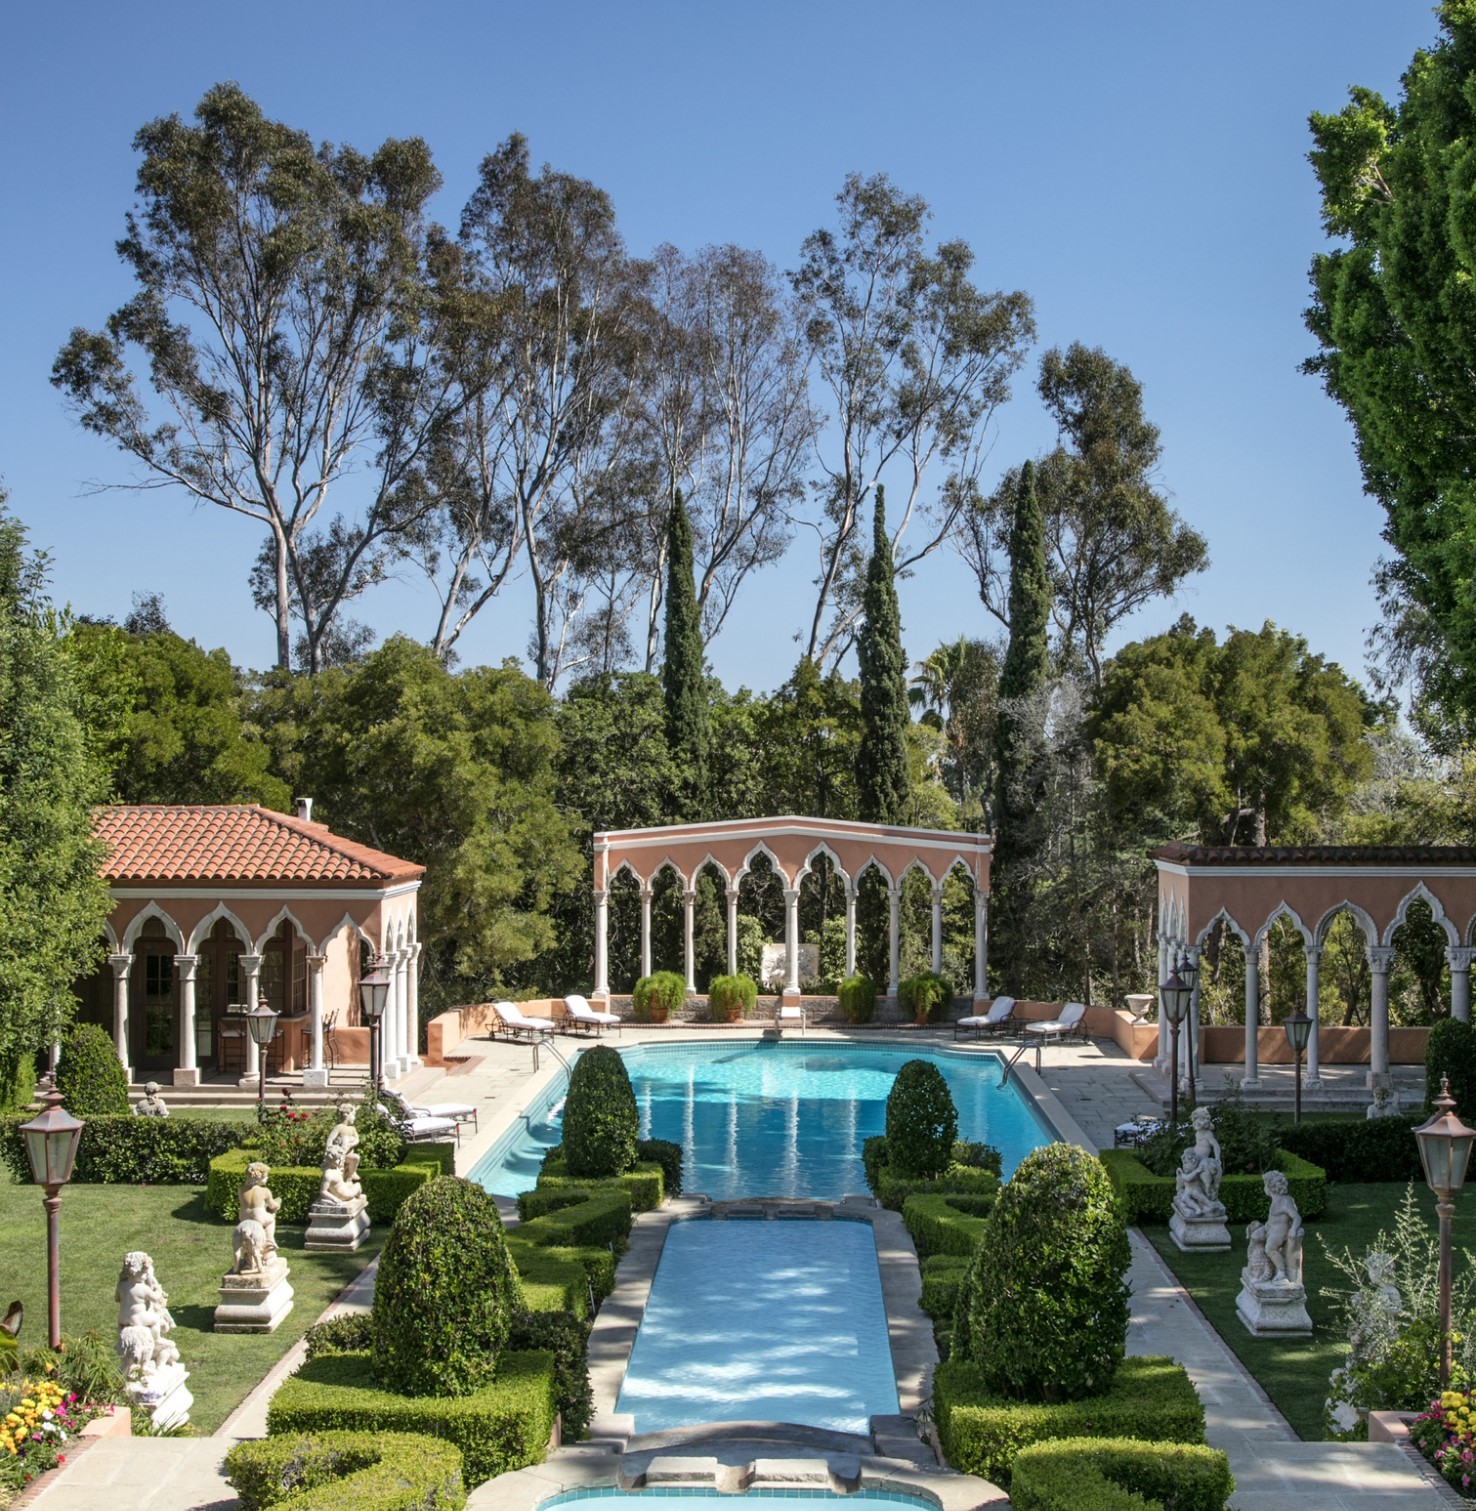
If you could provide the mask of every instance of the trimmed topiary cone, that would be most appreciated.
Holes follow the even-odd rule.
[[[608,1178],[635,1168],[640,1120],[629,1076],[621,1056],[609,1046],[594,1046],[579,1055],[570,1077],[563,1115],[563,1147],[568,1175],[583,1178]]]
[[[57,1069],[57,1084],[63,1095],[66,1109],[79,1118],[129,1114],[128,1082],[112,1039],[104,1029],[94,1024],[75,1024],[65,1034]]]
[[[932,1178],[942,1175],[950,1164],[957,1131],[957,1113],[947,1083],[935,1063],[916,1058],[905,1063],[898,1072],[886,1104],[886,1161],[893,1174],[913,1178]]]

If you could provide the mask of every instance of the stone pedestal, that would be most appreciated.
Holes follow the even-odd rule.
[[[1300,1283],[1252,1280],[1248,1269],[1242,1272],[1242,1287],[1237,1300],[1237,1311],[1244,1325],[1254,1336],[1310,1336],[1314,1330],[1305,1303],[1305,1287]]]
[[[287,1279],[289,1266],[278,1254],[266,1264],[262,1271],[242,1274],[230,1273],[224,1276],[219,1291],[220,1301],[215,1311],[214,1331],[228,1333],[268,1333],[274,1331],[292,1307],[293,1291]]]
[[[370,1228],[370,1220],[366,1211],[367,1199],[363,1194],[346,1204],[330,1198],[321,1197],[311,1205],[304,1246],[306,1250],[324,1252],[357,1250]]]
[[[155,1428],[165,1429],[187,1424],[193,1397],[187,1386],[188,1371],[179,1361],[156,1369],[148,1381],[130,1380],[125,1387],[131,1411],[151,1416]]]
[[[1226,1222],[1226,1211],[1223,1205],[1218,1203],[1203,1213],[1193,1213],[1182,1211],[1176,1202],[1170,1221],[1170,1234],[1180,1251],[1202,1251],[1221,1252],[1228,1251],[1232,1245]]]

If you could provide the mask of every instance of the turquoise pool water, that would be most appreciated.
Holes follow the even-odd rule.
[[[697,1219],[671,1224],[615,1410],[633,1414],[637,1434],[718,1421],[778,1421],[854,1433],[868,1433],[871,1416],[899,1411],[874,1238],[869,1224],[851,1221]]]
[[[946,1078],[958,1110],[960,1137],[992,1144],[1001,1150],[1006,1177],[1029,1151],[1054,1138],[1013,1079],[1000,1089],[1000,1061],[993,1055],[891,1044],[728,1041],[635,1046],[622,1052],[636,1093],[643,1135],[679,1142],[686,1152],[685,1190],[721,1200],[760,1196],[834,1199],[866,1190],[860,1152],[865,1138],[884,1132],[886,1099],[899,1068],[912,1057],[933,1060]],[[471,1176],[496,1195],[513,1196],[534,1186],[543,1152],[560,1141],[558,1091],[481,1159]]]

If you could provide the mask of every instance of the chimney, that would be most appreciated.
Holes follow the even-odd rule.
[[[296,816],[304,822],[311,822],[311,813],[313,801],[312,797],[299,797],[295,800]]]

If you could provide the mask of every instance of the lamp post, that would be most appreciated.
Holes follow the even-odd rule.
[[[251,1038],[258,1050],[258,1122],[262,1119],[264,1111],[264,1090],[266,1074],[266,1052],[276,1033],[279,1014],[265,1003],[259,1002],[257,1006],[242,1015]]]
[[[361,977],[359,985],[362,1017],[367,1021],[370,1031],[370,1077],[376,1096],[382,1091],[382,1060],[380,1050],[380,1021],[386,1006],[391,982],[387,960],[377,955],[371,960],[369,970]]]
[[[1454,1099],[1449,1095],[1448,1076],[1442,1074],[1441,1093],[1434,1103],[1435,1112],[1427,1122],[1414,1129],[1427,1182],[1436,1195],[1439,1226],[1439,1276],[1441,1343],[1440,1377],[1442,1390],[1449,1386],[1452,1360],[1451,1315],[1451,1223],[1454,1211],[1453,1197],[1462,1189],[1476,1131],[1465,1126],[1456,1115]]]
[[[1294,1107],[1294,1123],[1300,1125],[1302,1080],[1302,1058],[1310,1039],[1312,1021],[1302,1004],[1297,1011],[1284,1019],[1283,1026],[1289,1043],[1295,1054]]]
[[[1177,967],[1180,978],[1188,993],[1184,1012],[1190,1023],[1186,1054],[1187,1070],[1187,1088],[1191,1101],[1196,1099],[1195,1055],[1195,1025],[1193,1013],[1199,970],[1199,965],[1186,950]]]
[[[52,1349],[61,1348],[59,1245],[60,1190],[70,1179],[84,1123],[62,1108],[63,1093],[53,1085],[42,1095],[45,1105],[36,1118],[21,1127],[33,1181],[44,1189],[44,1207],[47,1215],[49,1344]]]
[[[1177,1130],[1178,1120],[1179,1059],[1178,1052],[1180,1027],[1190,999],[1190,993],[1176,968],[1159,987],[1161,1010],[1171,1027],[1171,1094],[1170,1127]]]

